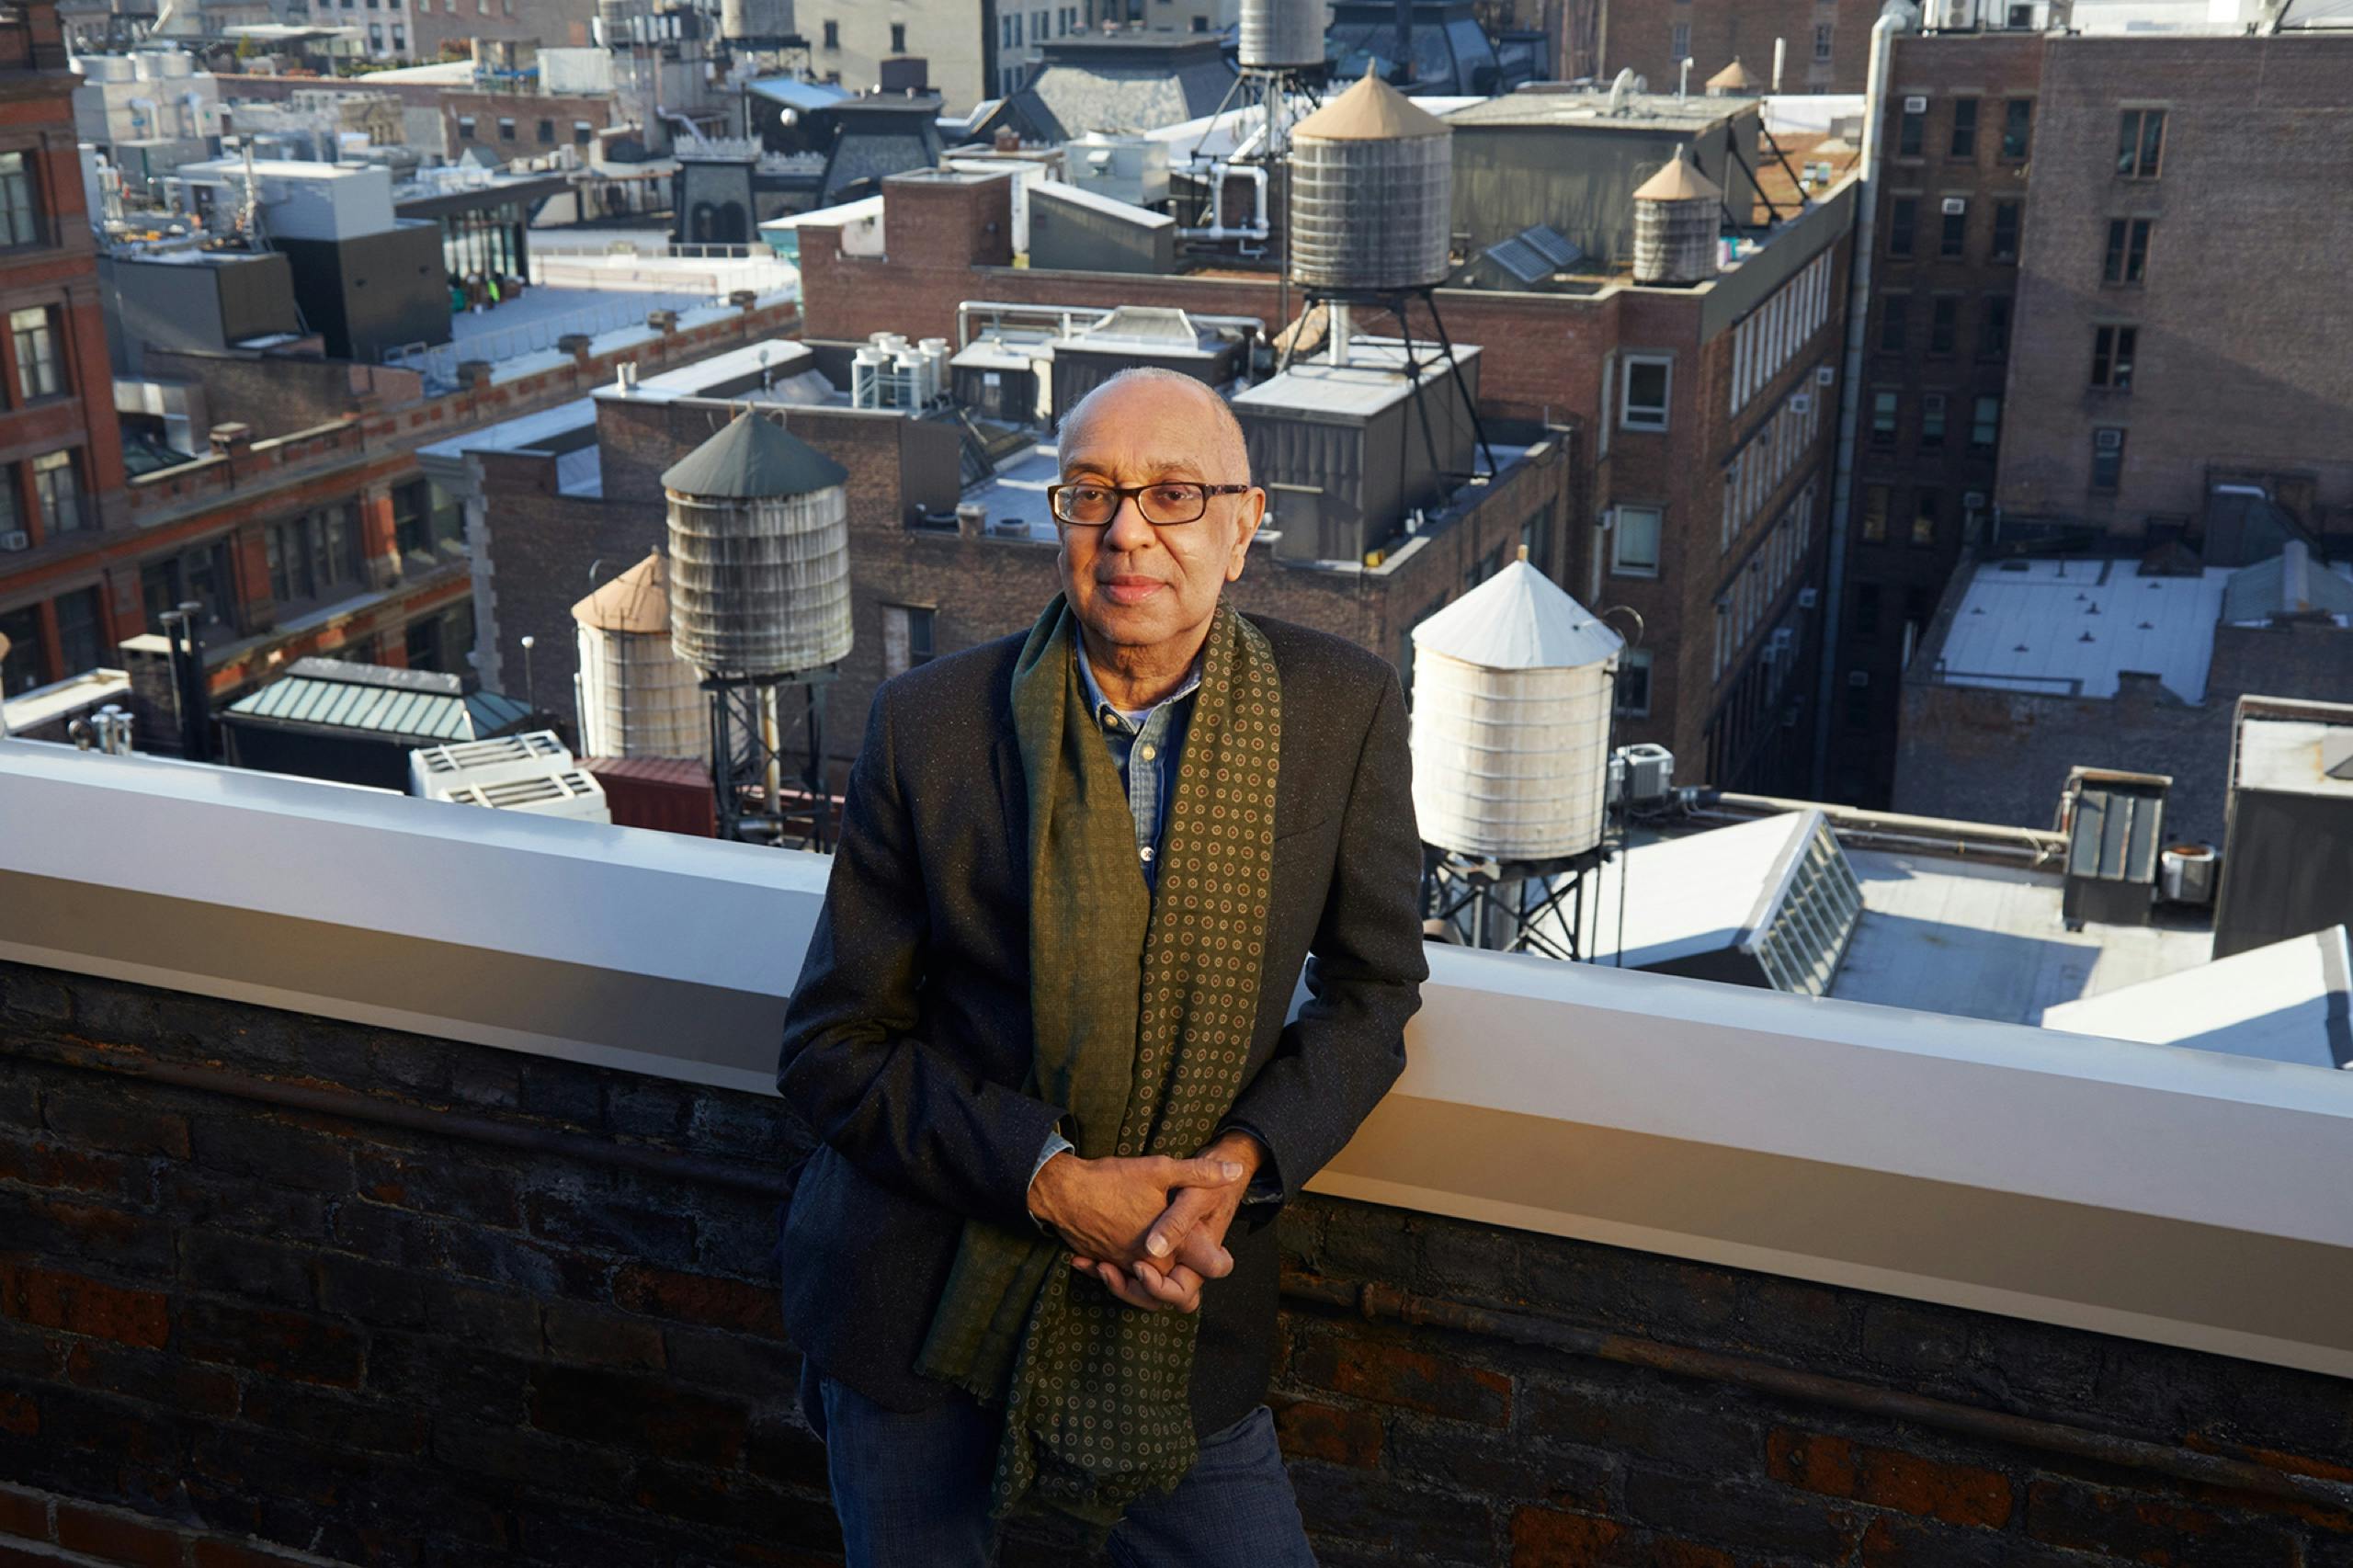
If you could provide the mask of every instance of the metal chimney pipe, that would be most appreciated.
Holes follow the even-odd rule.
[[[1691,57],[1687,56],[1680,61],[1677,96],[1678,102],[1688,97],[1688,79],[1694,62]]]
[[[1775,40],[1771,81],[1772,92],[1778,94],[1781,93],[1786,57],[1786,39],[1777,37]]]

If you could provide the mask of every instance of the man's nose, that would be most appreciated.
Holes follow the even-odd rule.
[[[1120,554],[1147,549],[1157,540],[1157,528],[1142,515],[1140,496],[1122,496],[1113,517],[1104,529],[1103,548]]]

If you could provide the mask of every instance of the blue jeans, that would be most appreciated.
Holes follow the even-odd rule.
[[[837,1381],[805,1367],[801,1389],[802,1410],[827,1448],[830,1490],[843,1529],[848,1568],[985,1568],[996,1556],[998,1526],[987,1517],[990,1484],[1001,1428],[1000,1416],[961,1391],[928,1410],[904,1414],[880,1406]],[[1239,1422],[1202,1438],[1195,1466],[1171,1493],[1148,1495],[1132,1506],[1110,1536],[1108,1554],[1125,1568],[1315,1568],[1295,1497],[1281,1459],[1269,1410],[1262,1404]]]

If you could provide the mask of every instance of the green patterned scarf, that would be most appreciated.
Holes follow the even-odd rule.
[[[1031,630],[1012,677],[1012,710],[1028,788],[1034,1059],[1029,1091],[1069,1108],[1080,1156],[1194,1155],[1237,1096],[1255,1020],[1269,902],[1280,698],[1275,661],[1264,634],[1224,605],[1215,611],[1165,826],[1155,895],[1140,874],[1131,809],[1116,767],[1082,695],[1077,619],[1059,594]],[[970,1219],[917,1366],[1007,1412],[993,1487],[992,1516],[1003,1519],[1026,1494],[1106,1532],[1138,1496],[1174,1488],[1196,1460],[1188,1392],[1198,1317],[1130,1307],[1068,1267],[1063,1247],[1033,1233]]]

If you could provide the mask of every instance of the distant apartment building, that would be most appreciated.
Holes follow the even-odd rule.
[[[1119,30],[1143,30],[1159,34],[1211,35],[1232,26],[1238,17],[1239,0],[1080,0],[1074,4],[1034,5],[1022,0],[999,0],[996,9],[996,62],[993,97],[1006,97],[1019,89],[1042,56],[1043,45],[1063,39]]]
[[[1678,85],[1680,62],[1691,59],[1693,89],[1737,58],[1759,91],[1769,85],[1777,41],[1783,47],[1782,91],[1858,93],[1864,89],[1872,26],[1881,7],[1877,0],[1566,0],[1569,37],[1586,43],[1578,62],[1586,73],[1607,78],[1631,68],[1654,90],[1672,90]]]
[[[73,95],[79,78],[68,72],[56,12],[45,0],[30,0],[0,27],[0,102],[6,108],[0,136],[0,311],[6,313],[6,333],[0,336],[0,632],[10,643],[0,667],[0,696],[15,694],[96,665],[120,631],[141,630],[150,598],[199,597],[224,562],[208,559],[159,562],[157,574],[102,572],[94,548],[124,524],[124,476],[98,279],[76,147]]]
[[[1998,553],[2042,544],[2134,556],[2174,547],[2234,567],[2298,535],[2323,556],[2353,548],[2352,327],[2336,303],[2333,258],[2353,244],[2353,210],[2341,199],[2353,37],[2290,31],[2269,36],[2178,33],[2147,37],[1946,32],[1895,40],[1884,124],[1826,790],[1837,800],[1879,806],[1891,800],[1904,676],[1962,549]]]
[[[964,116],[981,102],[1002,95],[998,54],[1002,17],[1012,13],[1012,0],[795,0],[795,28],[808,41],[808,65],[816,77],[857,93],[872,90],[884,82],[884,62],[911,56],[924,60],[928,88],[942,95],[947,112]]]

